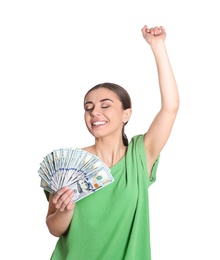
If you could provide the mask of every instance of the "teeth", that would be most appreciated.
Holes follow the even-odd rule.
[[[94,122],[93,124],[94,126],[101,125],[105,124],[105,122]]]

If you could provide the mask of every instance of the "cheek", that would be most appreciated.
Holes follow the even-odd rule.
[[[91,117],[84,115],[84,119],[87,130],[91,133],[91,127],[90,118]]]
[[[118,110],[119,111],[114,111],[114,115],[113,113],[111,117],[115,120],[113,121],[117,122],[119,124],[123,122],[123,115],[122,111]]]
[[[84,114],[84,120],[87,127],[88,127],[90,120],[88,116],[89,115]]]
[[[106,115],[104,116],[112,120],[112,119],[116,120],[114,119],[118,120],[121,116],[121,111],[119,110],[108,110],[110,111],[105,111],[104,115]]]

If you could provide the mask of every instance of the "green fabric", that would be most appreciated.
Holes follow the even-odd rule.
[[[75,211],[73,217],[68,233],[59,238],[52,256],[50,260],[151,260],[150,240],[149,217],[148,188],[156,179],[156,173],[159,160],[159,155],[152,170],[151,177],[148,178],[146,163],[146,155],[144,147],[144,135],[138,135],[131,138],[126,155],[115,165],[111,168],[111,172],[115,179],[113,183],[85,198],[76,203]]]

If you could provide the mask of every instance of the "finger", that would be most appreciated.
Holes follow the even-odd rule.
[[[161,33],[161,31],[157,25],[154,29],[154,34],[157,35]]]
[[[155,34],[155,28],[151,27],[152,28],[148,29],[149,33],[153,35]]]
[[[144,25],[142,29],[142,33],[143,32],[147,29],[147,25]]]
[[[142,30],[142,34],[144,38],[146,35],[147,30],[147,26],[146,25],[142,28],[141,32]]]
[[[67,190],[57,199],[56,204],[56,208],[60,208],[64,202],[66,204],[68,202],[65,202],[69,197],[73,196],[73,191],[70,189]]]
[[[75,208],[75,203],[73,201],[73,193],[69,195],[62,203],[60,207],[60,211],[64,211],[65,210],[69,211],[73,210],[74,206]]]
[[[164,30],[164,29],[161,25],[160,27],[156,26],[155,27],[151,27],[149,30],[151,35],[157,35],[161,34]]]
[[[165,30],[163,26],[160,26],[159,28],[162,33],[165,33]]]
[[[62,188],[55,193],[52,200],[54,204],[56,204],[60,197],[68,190],[70,189],[68,187],[64,187]]]
[[[64,209],[64,210],[71,211],[75,208],[75,204],[72,199],[71,200]]]
[[[73,203],[71,201],[67,200],[63,201],[63,202],[60,207],[59,210],[62,211],[67,210],[67,207],[71,208],[72,207],[68,204]]]

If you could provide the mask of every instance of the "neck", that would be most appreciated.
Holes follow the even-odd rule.
[[[99,139],[100,140],[96,140],[94,147],[93,145],[94,150],[94,154],[95,154],[109,167],[111,167],[122,159],[125,154],[127,148],[124,145],[121,139],[115,142],[115,141],[109,139],[104,141]]]

